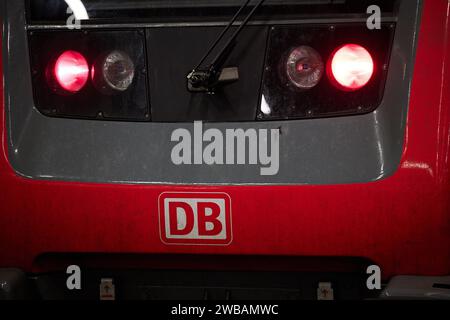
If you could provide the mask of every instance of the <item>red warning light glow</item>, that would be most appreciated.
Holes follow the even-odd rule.
[[[54,75],[56,80],[61,87],[65,90],[69,92],[74,93],[79,92],[86,84],[88,80],[89,76],[89,66],[86,60],[83,55],[75,51],[66,51],[57,59],[54,68]]]
[[[331,75],[341,89],[349,91],[355,91],[367,85],[371,79],[374,73],[374,62],[369,52],[362,46],[354,44],[348,44],[337,49],[331,58],[330,69],[331,67]]]

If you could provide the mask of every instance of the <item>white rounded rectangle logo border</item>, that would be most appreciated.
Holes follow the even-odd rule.
[[[181,191],[175,192],[168,191],[161,193],[158,197],[158,209],[159,233],[161,242],[165,244],[175,246],[177,245],[182,246],[229,246],[233,241],[232,212],[232,201],[230,195],[224,192],[191,192],[187,191],[185,192]],[[166,234],[166,223],[168,223],[165,216],[164,200],[170,197],[181,199],[190,198],[194,200],[198,199],[201,200],[208,199],[225,200],[225,210],[224,214],[225,220],[225,225],[223,225],[226,231],[226,239],[222,240],[206,239],[169,239]]]

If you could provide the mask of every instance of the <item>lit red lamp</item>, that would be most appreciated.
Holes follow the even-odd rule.
[[[80,91],[86,84],[89,78],[89,66],[87,61],[81,53],[74,51],[66,51],[61,54],[54,64],[53,72],[54,78],[59,86],[66,91],[71,93],[75,93]]]
[[[328,66],[328,74],[333,83],[339,88],[346,91],[355,91],[360,89],[367,85],[371,79],[374,73],[374,62],[369,52],[362,46],[355,44],[347,44],[338,48],[331,56]]]

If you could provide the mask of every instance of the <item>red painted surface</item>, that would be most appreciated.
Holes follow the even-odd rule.
[[[426,0],[419,40],[404,153],[400,168],[394,176],[385,180],[368,184],[333,186],[248,187],[243,186],[210,188],[114,185],[96,185],[32,181],[17,176],[8,164],[3,105],[0,113],[3,142],[0,157],[0,267],[19,267],[29,271],[33,269],[35,259],[43,253],[56,252],[71,253],[76,252],[109,253],[256,255],[317,256],[352,256],[369,258],[381,266],[386,278],[398,274],[437,275],[450,274],[450,178],[449,169],[450,77],[449,68],[448,0]],[[197,246],[168,246],[161,243],[158,226],[158,195],[167,192],[225,192],[232,197],[233,225],[233,243],[225,247]],[[191,264],[191,257],[181,255],[172,260],[175,268]]]

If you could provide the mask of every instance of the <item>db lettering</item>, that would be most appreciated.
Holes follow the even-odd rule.
[[[231,199],[227,194],[217,193],[165,193],[160,196],[159,203],[160,227],[161,238],[164,243],[169,244],[225,245],[228,245],[232,240],[231,215]]]

